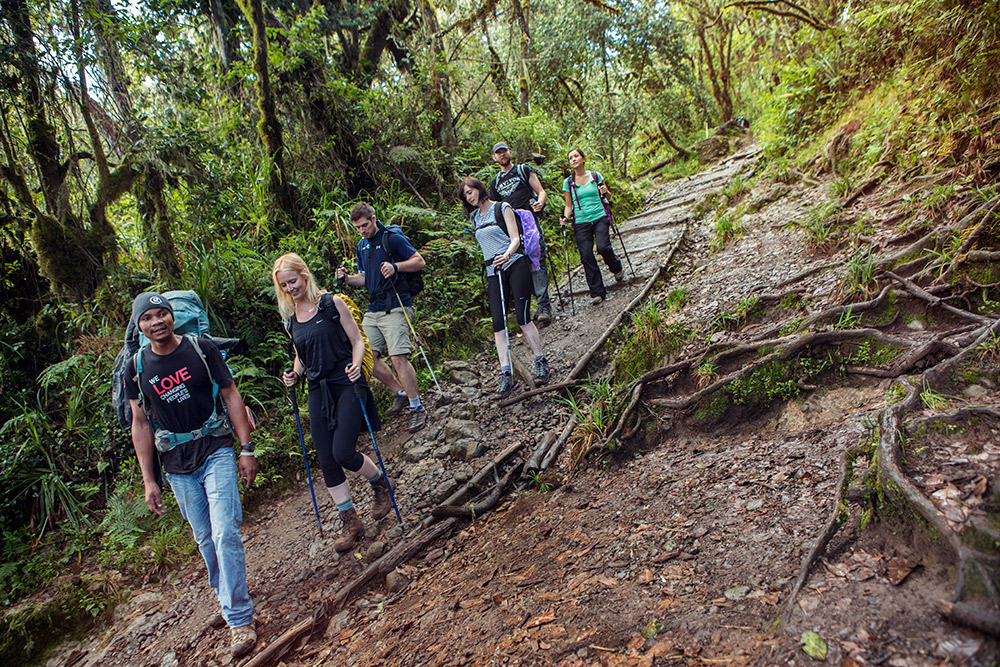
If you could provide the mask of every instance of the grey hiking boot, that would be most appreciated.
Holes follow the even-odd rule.
[[[512,375],[510,371],[502,371],[500,375],[499,384],[497,394],[501,399],[509,395],[512,391],[518,387],[518,384]]]
[[[539,326],[544,327],[551,323],[552,319],[551,308],[546,305],[538,308],[535,314],[535,321]]]
[[[591,298],[591,301],[592,305],[598,305],[604,301],[606,297],[602,296],[595,296]]]
[[[250,624],[231,628],[231,650],[233,658],[239,658],[248,654],[255,646],[257,640],[257,636],[252,623]]]
[[[402,395],[396,394],[393,398],[391,405],[385,412],[385,417],[389,418],[394,417],[402,412],[409,405],[408,398],[405,394]]]
[[[427,415],[423,406],[416,408],[410,409],[407,420],[407,428],[409,432],[414,433],[422,429],[426,424]]]
[[[625,274],[624,267],[623,269],[616,273],[614,275],[615,280],[620,283],[621,282],[625,281]]]
[[[535,360],[535,374],[533,380],[535,386],[539,386],[543,385],[548,381],[551,374],[551,370],[547,362],[546,358],[543,356]]]
[[[333,544],[335,551],[340,552],[345,552],[351,549],[357,539],[365,534],[365,528],[358,515],[356,509],[352,508],[344,512],[340,512],[340,516],[342,523],[342,532],[340,536]]]

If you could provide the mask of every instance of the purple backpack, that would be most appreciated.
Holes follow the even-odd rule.
[[[540,233],[534,215],[531,211],[520,209],[512,209],[515,214],[524,254],[529,258],[532,266],[532,271],[538,271],[540,267],[541,256]],[[494,223],[507,235],[507,228],[502,219],[502,213],[503,205],[494,206],[495,214]],[[470,216],[470,221],[475,216],[474,212]]]

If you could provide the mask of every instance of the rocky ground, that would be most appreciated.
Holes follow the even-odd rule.
[[[837,464],[843,450],[857,443],[886,399],[890,379],[857,378],[839,385],[812,387],[798,399],[703,427],[654,407],[666,387],[651,388],[638,433],[613,452],[604,452],[571,474],[567,450],[541,478],[546,488],[522,488],[506,498],[497,510],[459,527],[331,614],[279,658],[283,665],[760,665],[817,663],[802,648],[803,632],[812,631],[826,643],[826,662],[844,665],[997,664],[998,642],[945,621],[928,604],[949,595],[956,571],[949,552],[908,516],[882,518],[861,529],[856,521],[838,533],[797,597],[785,628],[776,627],[806,554],[823,529],[837,500]],[[258,645],[248,661],[321,607],[380,555],[416,534],[432,509],[477,474],[499,452],[520,441],[529,453],[546,434],[561,432],[571,413],[548,393],[500,409],[494,396],[496,365],[491,343],[475,359],[446,363],[445,392],[425,430],[413,436],[391,421],[379,438],[405,525],[399,527],[392,514],[370,530],[356,552],[339,557],[331,549],[335,517],[329,498],[320,498],[326,534],[319,537],[306,484],[247,517],[244,528],[250,588],[257,607]],[[568,302],[541,335],[559,382],[677,246],[666,278],[655,285],[649,299],[683,288],[688,303],[676,316],[699,326],[755,295],[772,294],[804,271],[849,258],[847,249],[831,257],[814,252],[793,223],[828,196],[824,187],[758,185],[749,196],[770,202],[744,218],[745,233],[718,252],[710,252],[710,218],[692,220],[691,209],[705,194],[721,189],[734,175],[753,176],[757,153],[752,145],[697,176],[669,184],[652,193],[646,212],[620,225],[637,277],[611,288],[611,299],[595,307],[578,292],[573,313]],[[65,644],[49,665],[232,665],[227,631],[207,625],[218,610],[198,561],[158,584],[136,591],[101,634]],[[796,282],[812,313],[839,301],[842,269],[831,268]],[[981,431],[975,453],[953,437],[937,443],[954,458],[972,453],[987,465],[999,463],[996,430]],[[712,342],[749,337],[774,323],[766,317],[714,335]],[[600,378],[615,358],[607,348],[586,370]],[[526,345],[515,337],[514,351],[525,364],[531,358]],[[367,517],[369,492],[358,483],[360,512]],[[577,290],[584,284],[579,271],[572,279]]]

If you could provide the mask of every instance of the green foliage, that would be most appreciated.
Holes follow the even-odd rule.
[[[746,232],[743,220],[745,205],[739,205],[734,209],[723,212],[717,212],[714,224],[712,228],[709,246],[712,251],[718,252],[731,242],[741,237]]]
[[[616,356],[615,377],[619,380],[630,380],[661,364],[665,356],[677,351],[692,337],[693,331],[689,325],[668,319],[669,309],[659,309],[654,302],[647,301],[633,312],[629,329],[619,334],[624,340]]]

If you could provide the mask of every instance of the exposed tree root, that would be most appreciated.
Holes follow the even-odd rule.
[[[841,509],[845,499],[847,480],[847,465],[848,457],[852,450],[848,449],[840,456],[838,479],[836,487],[837,491],[825,528],[817,538],[801,566],[799,575],[790,592],[779,621],[782,629],[786,629],[799,592],[807,580],[813,566],[818,558],[825,550],[830,541],[846,519],[846,513]]]
[[[506,407],[515,404],[528,398],[548,392],[557,391],[586,384],[589,381],[581,379],[576,379],[560,383],[541,387],[506,398],[498,404],[502,407]]]

